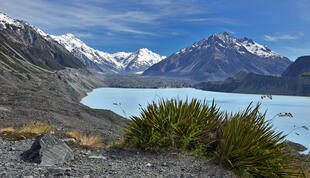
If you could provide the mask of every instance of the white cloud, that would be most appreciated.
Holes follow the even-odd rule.
[[[294,35],[287,34],[279,35],[264,35],[264,39],[267,41],[272,41],[287,40],[294,40],[299,39],[299,38],[304,36],[304,33],[302,32],[300,32]]]
[[[84,0],[71,0],[61,1],[61,3],[55,3],[54,1],[40,0],[33,0],[29,1],[23,0],[12,0],[8,1],[0,0],[0,10],[11,16],[28,21],[32,24],[36,25],[44,30],[43,26],[49,29],[83,29],[83,30],[95,27],[101,27],[105,30],[112,32],[123,32],[141,35],[156,35],[154,28],[159,28],[165,19],[169,19],[178,18],[183,19],[183,17],[206,12],[205,7],[200,7],[197,0],[180,0],[176,1],[168,0],[154,0],[150,1],[140,0],[133,0],[129,3],[125,0],[114,1],[112,0],[91,0],[86,3]]]
[[[224,18],[218,17],[220,18],[215,17],[217,18],[212,17],[208,18],[209,17],[205,18],[194,18],[185,20],[185,21],[190,22],[195,22],[200,23],[204,22],[205,23],[220,24],[224,24],[233,25],[237,24],[233,19],[229,18]]]

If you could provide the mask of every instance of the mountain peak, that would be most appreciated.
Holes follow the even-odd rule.
[[[146,48],[141,48],[139,49],[133,53],[144,54],[150,54],[154,53],[150,50]]]
[[[225,33],[214,34],[207,39],[208,42],[211,43],[215,43],[219,42],[223,43],[228,44],[236,43],[237,39],[229,34],[228,32],[223,32]]]
[[[198,80],[220,80],[231,76],[241,71],[253,72],[261,74],[281,74],[290,63],[290,60],[273,52],[265,46],[259,44],[254,41],[247,38],[242,39],[238,39],[226,32],[218,34],[212,34],[209,38],[201,40],[186,48],[184,48],[170,56],[166,59],[146,70],[143,74],[146,75],[161,76],[187,78]]]
[[[222,32],[224,33],[216,33],[210,36],[212,37],[210,38],[214,37],[221,38],[219,39],[230,38],[235,38],[232,36],[227,32]]]
[[[63,36],[71,38],[76,38],[74,34],[70,33],[65,33],[67,34],[61,35]]]

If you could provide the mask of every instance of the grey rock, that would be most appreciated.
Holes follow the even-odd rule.
[[[147,163],[146,166],[147,167],[151,167],[154,166],[150,163]]]
[[[99,159],[106,160],[108,158],[104,156],[90,156],[87,158],[92,159]]]
[[[168,165],[165,161],[164,163],[163,161],[162,166],[168,166]]]
[[[22,154],[24,161],[33,162],[37,163],[43,166],[50,166],[58,164],[62,164],[66,162],[70,161],[74,159],[74,155],[72,151],[65,143],[54,136],[49,134],[44,134],[46,135],[41,135],[37,137],[32,146],[30,149]]]
[[[57,176],[63,176],[68,174],[71,169],[69,168],[61,168],[55,167],[57,168],[49,168],[48,171],[50,175]]]
[[[60,139],[64,142],[71,142],[76,143],[76,140],[73,138],[63,138],[65,139]]]

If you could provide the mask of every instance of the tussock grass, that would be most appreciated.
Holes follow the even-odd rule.
[[[18,131],[21,133],[33,133],[38,135],[51,133],[52,131],[52,127],[46,124],[39,122],[32,122],[30,123],[25,125]]]
[[[225,127],[221,129],[220,141],[217,149],[215,153],[216,160],[226,167],[237,170],[240,174],[251,175],[255,177],[286,177],[290,175],[298,176],[295,174],[296,166],[296,160],[287,152],[285,150],[286,143],[284,141],[285,136],[280,132],[274,131],[271,123],[265,120],[265,113],[261,114],[259,111],[260,106],[259,104],[254,107],[249,106],[242,112],[231,115],[227,114],[225,119],[227,123]]]
[[[16,129],[12,127],[4,128],[0,129],[1,132],[4,132],[4,134],[2,137],[8,140],[12,141],[16,141],[26,139],[34,138],[39,135],[44,134],[52,133],[52,127],[46,124],[39,122],[32,122],[30,123],[25,125],[21,128],[20,129]]]
[[[160,100],[158,104],[154,102],[148,105],[146,109],[142,109],[140,115],[131,117],[131,121],[125,131],[120,145],[124,148],[141,148],[145,150],[157,151],[162,149],[179,150],[183,150],[188,151],[200,156],[211,158],[227,168],[233,170],[239,175],[246,177],[295,177],[302,176],[300,169],[297,165],[296,159],[283,149],[286,145],[284,141],[286,136],[281,133],[274,130],[271,121],[265,120],[265,113],[260,113],[260,103],[253,108],[252,103],[242,112],[231,114],[221,112],[214,102],[209,106],[204,102],[195,99],[182,101],[178,99],[172,99],[170,100]]]
[[[81,133],[82,132],[76,131],[69,131],[71,132],[66,132],[66,135],[70,137],[76,139],[74,140],[78,141],[79,145],[83,147],[90,148],[99,148],[103,146],[103,142],[101,137],[96,135],[97,136],[86,136]]]
[[[200,148],[200,140],[204,140],[209,144],[213,142],[216,129],[221,125],[223,113],[222,114],[214,103],[209,107],[205,102],[201,102],[195,99],[188,101],[189,100],[184,101],[173,99],[169,100],[161,100],[158,104],[154,102],[152,104],[148,105],[146,109],[142,109],[140,117],[135,116],[131,117],[132,121],[125,131],[123,143],[125,147],[137,147],[149,150],[156,151],[163,148],[174,149],[187,149],[192,150]],[[204,134],[204,138],[200,136]]]
[[[14,132],[15,131],[14,127],[9,127],[5,128],[0,128],[0,132]]]

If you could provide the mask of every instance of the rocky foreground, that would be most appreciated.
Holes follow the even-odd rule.
[[[174,152],[160,153],[153,153],[133,151],[127,151],[115,148],[106,148],[90,150],[79,148],[73,148],[74,159],[66,163],[47,166],[40,165],[40,164],[23,160],[22,154],[31,148],[34,140],[30,139],[19,141],[9,141],[3,140],[0,136],[0,153],[1,157],[0,162],[0,177],[14,178],[19,177],[23,178],[46,177],[84,177],[82,178],[97,177],[172,177],[235,177],[234,174],[208,161],[196,157]]]

